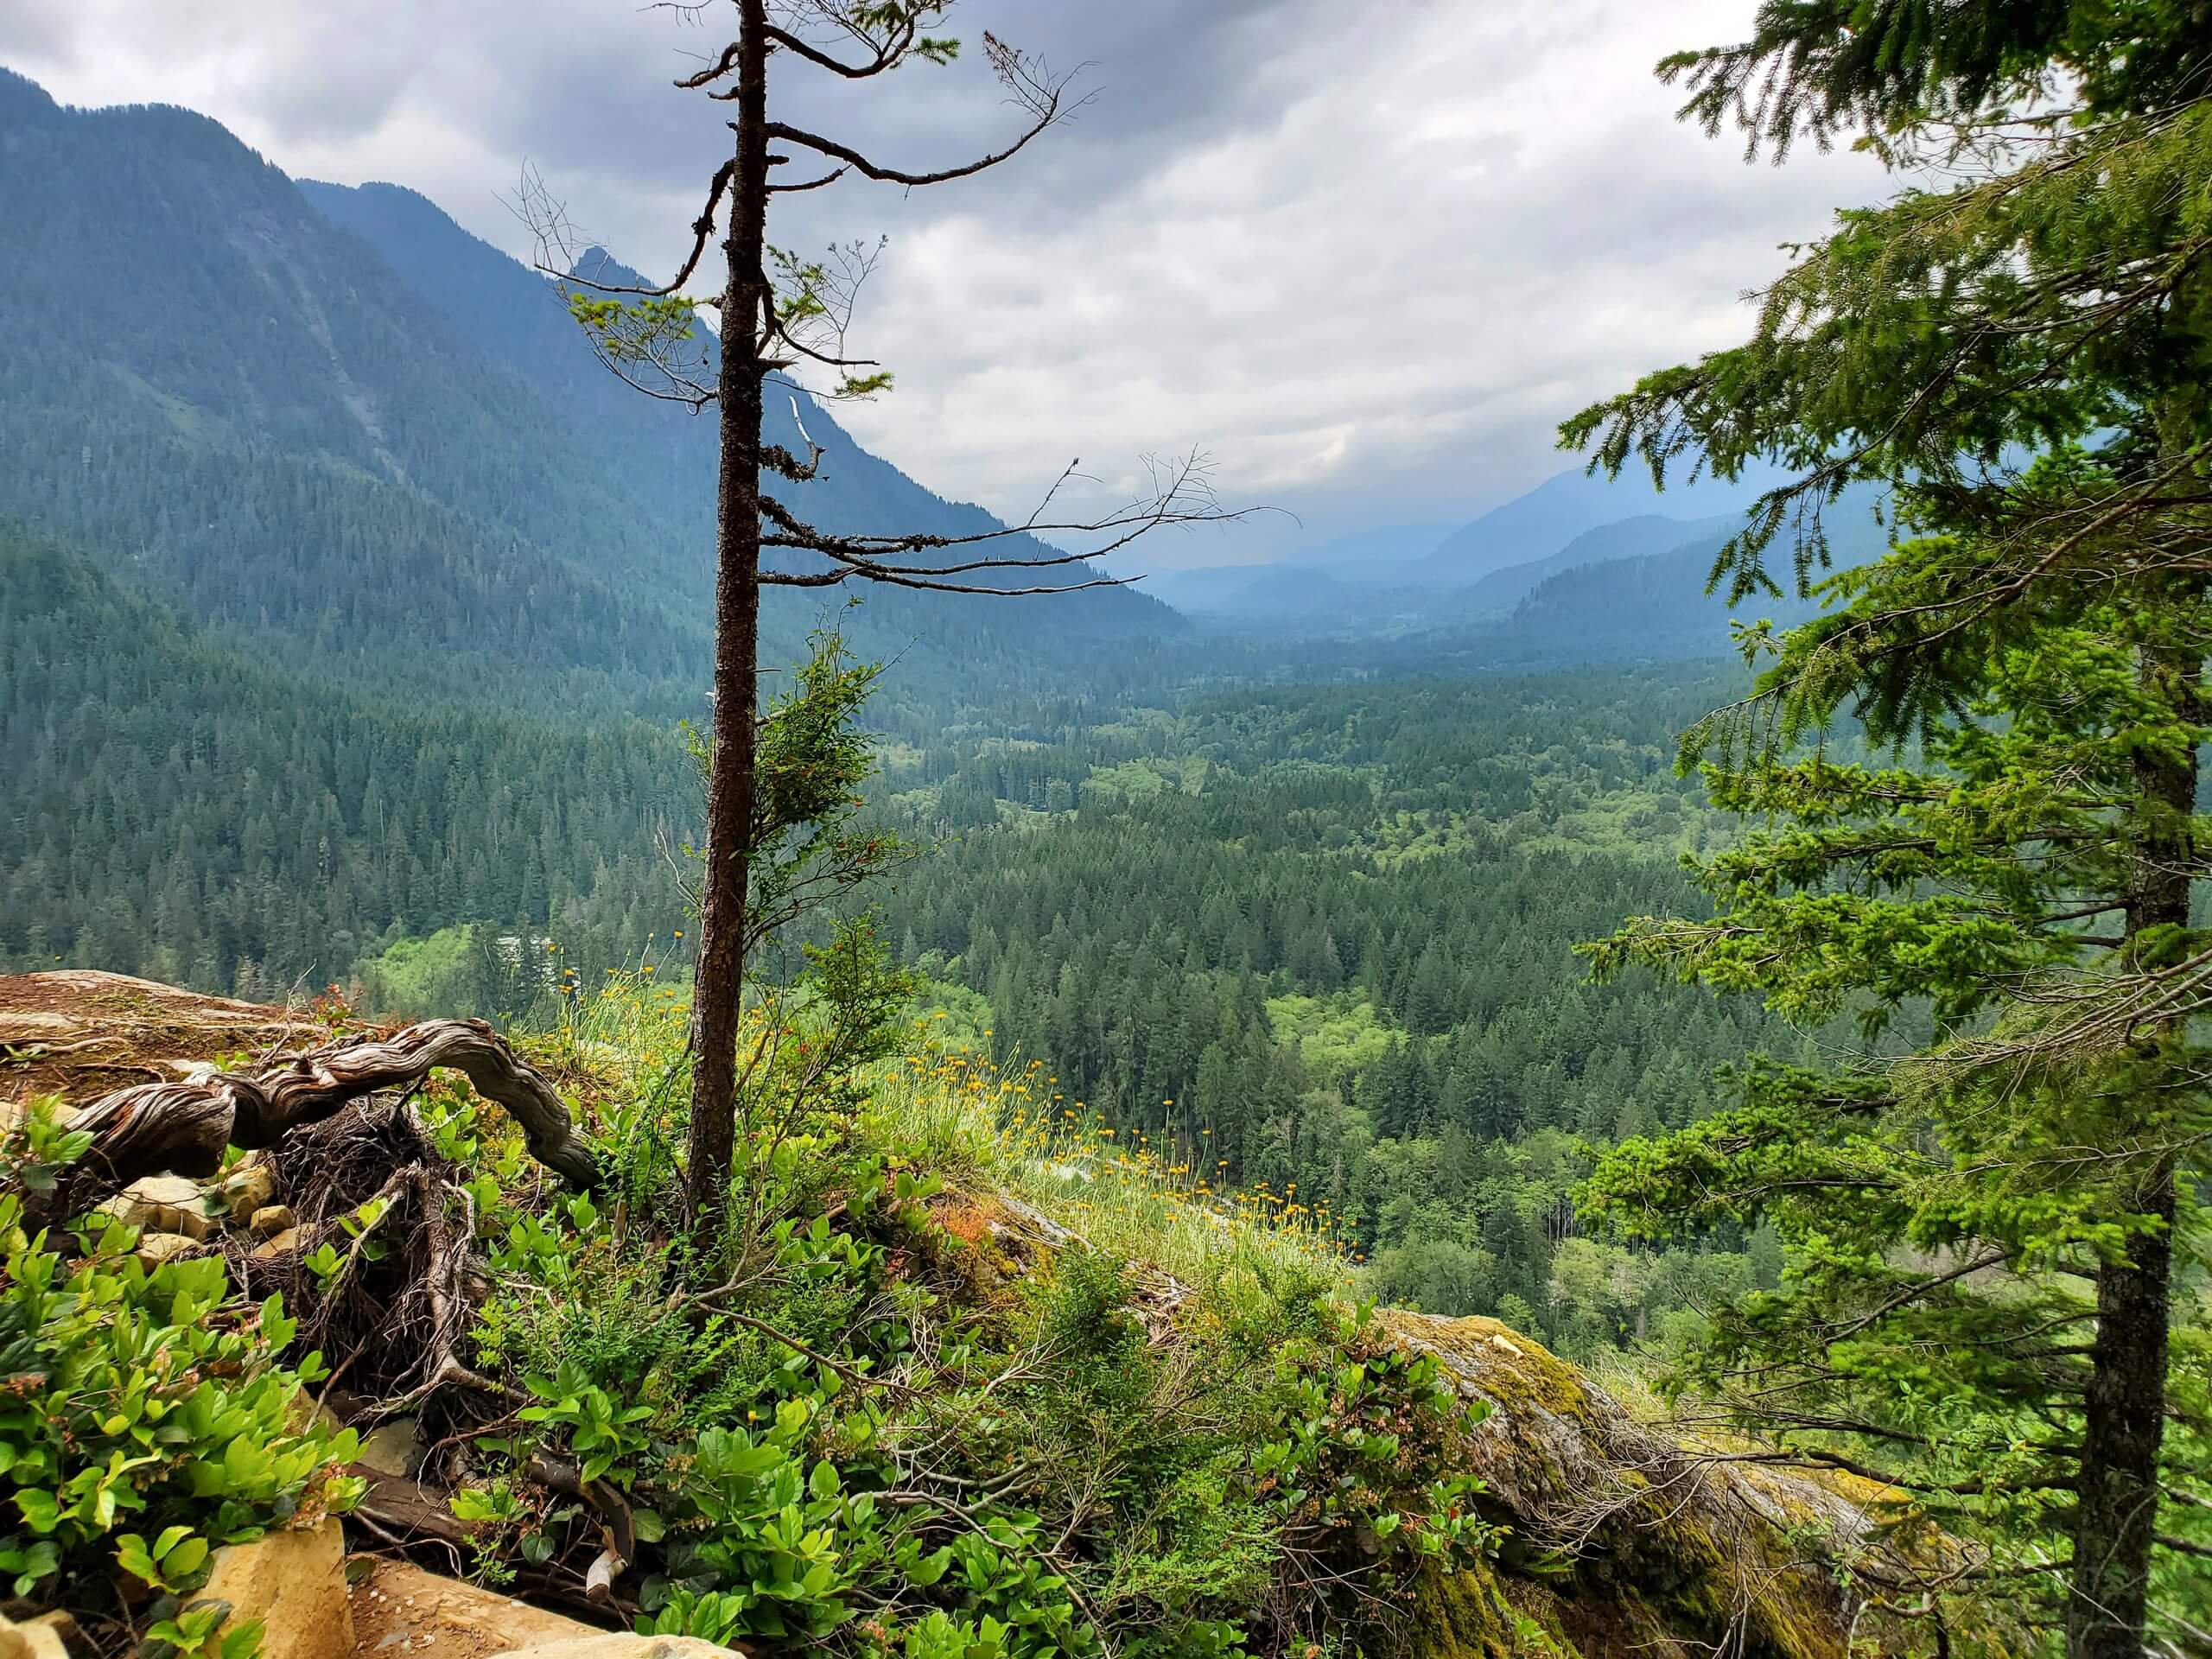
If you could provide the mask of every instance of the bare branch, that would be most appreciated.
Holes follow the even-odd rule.
[[[879,48],[873,60],[860,66],[849,65],[786,30],[771,24],[766,31],[766,37],[777,45],[812,63],[847,79],[858,79],[874,77],[897,67],[903,60],[918,29],[917,16],[910,15],[892,41]],[[696,81],[678,84],[696,85],[703,83]]]
[[[666,284],[606,283],[581,275],[577,268],[581,257],[580,239],[563,203],[555,198],[534,168],[525,168],[514,199],[506,204],[531,232],[537,245],[533,267],[562,283],[610,295],[661,297],[678,292],[696,271],[715,228],[716,213],[734,176],[734,157],[723,162],[712,177],[704,207],[690,226],[695,240],[674,278]]]
[[[1073,593],[1097,588],[1132,585],[1142,578],[1103,575],[1079,582],[1010,588],[908,577],[893,568],[855,564],[829,572],[794,574],[764,570],[760,577],[763,586],[826,587],[840,585],[849,579],[858,578],[893,586],[954,594],[1002,597],[1027,597]]]
[[[963,165],[925,173],[881,166],[839,142],[781,122],[768,123],[768,137],[809,148],[880,181],[918,188],[974,175],[1009,160],[1041,133],[1071,112],[1065,101],[1065,90],[1081,70],[1054,79],[1042,65],[986,32],[986,53],[995,73],[1014,103],[1030,117],[1030,124],[1007,147]]]
[[[800,183],[785,185],[772,184],[767,188],[769,194],[793,194],[817,189],[833,183],[842,177],[847,169],[841,166],[827,174]]]
[[[921,534],[892,537],[832,535],[803,521],[786,505],[764,495],[759,511],[770,529],[761,534],[761,545],[816,553],[838,568],[824,571],[762,571],[763,584],[816,588],[833,587],[855,579],[897,586],[954,593],[1013,596],[1072,592],[1095,587],[1129,585],[1138,578],[1095,575],[1082,581],[1020,587],[951,580],[988,571],[1032,571],[1089,564],[1159,529],[1171,526],[1241,522],[1249,512],[1221,509],[1213,497],[1204,455],[1194,451],[1171,465],[1147,458],[1155,485],[1151,493],[1092,518],[1046,518],[1046,511],[1071,478],[1077,476],[1073,463],[1057,478],[1039,505],[1022,523],[959,536]],[[1042,532],[1107,537],[1103,543],[1083,550],[1011,551],[936,563],[901,563],[899,556],[981,546]]]

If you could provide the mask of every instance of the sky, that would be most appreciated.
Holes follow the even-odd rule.
[[[944,29],[969,45],[957,61],[853,86],[796,62],[777,64],[772,95],[783,118],[840,137],[886,165],[938,168],[999,147],[1019,124],[977,50],[986,29],[1077,77],[1077,115],[991,174],[912,193],[857,180],[779,202],[771,240],[794,249],[888,238],[856,321],[855,342],[896,372],[893,394],[838,413],[860,440],[938,492],[1018,518],[1072,457],[1096,504],[1129,486],[1145,454],[1204,451],[1224,504],[1281,509],[1163,553],[1175,565],[1314,556],[1354,538],[1365,553],[1422,552],[1449,529],[1574,462],[1554,446],[1559,420],[1649,371],[1740,340],[1750,325],[1745,296],[1783,268],[1782,245],[1821,234],[1834,209],[1885,194],[1870,158],[1801,149],[1784,167],[1745,163],[1740,142],[1674,119],[1680,97],[1650,73],[1664,52],[1740,37],[1754,0],[957,0]],[[527,257],[531,238],[507,205],[525,166],[540,175],[577,225],[639,269],[671,274],[727,142],[724,108],[670,85],[724,41],[735,9],[720,0],[689,10],[608,0],[8,0],[0,8],[0,59],[70,103],[173,102],[210,114],[294,176],[411,185],[479,236]]]

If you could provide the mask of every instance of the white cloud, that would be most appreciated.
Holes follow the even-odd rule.
[[[938,490],[1020,513],[1072,454],[1114,484],[1140,452],[1198,445],[1213,454],[1224,497],[1293,508],[1313,540],[1373,523],[1460,518],[1559,467],[1550,434],[1559,418],[1648,369],[1737,338],[1746,323],[1739,296],[1781,268],[1777,243],[1821,230],[1832,205],[1878,194],[1880,177],[1863,157],[1802,156],[1784,169],[1743,165],[1737,145],[1680,124],[1649,67],[1666,49],[1732,37],[1747,26],[1751,0],[1557,0],[1539,8],[1389,0],[1351,10],[1313,0],[1253,0],[1206,8],[1135,0],[1109,8],[965,0],[955,20],[1098,61],[1099,100],[1000,175],[911,195],[871,188],[798,198],[791,243],[888,231],[893,243],[862,318],[866,344],[899,372],[896,394],[843,415],[856,435]],[[722,111],[666,84],[716,37],[608,0],[335,0],[320,6],[214,0],[181,12],[132,0],[16,0],[0,18],[0,57],[75,103],[161,100],[203,109],[295,175],[411,183],[488,240],[524,251],[499,196],[528,158],[564,194],[578,221],[647,270],[670,264],[721,147]],[[1008,118],[977,63],[886,82],[858,126],[871,144],[941,161],[1002,130]],[[1209,562],[1298,539],[1276,518],[1247,537],[1160,550],[1165,560]],[[804,89],[808,119],[840,123],[836,89]]]

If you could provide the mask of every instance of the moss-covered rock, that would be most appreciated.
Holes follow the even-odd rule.
[[[1461,1659],[1462,1656],[1571,1655],[1576,1659],[1688,1659],[1718,1650],[1752,1659],[1840,1659],[1849,1652],[1910,1652],[1914,1631],[1879,1618],[1871,1586],[1904,1572],[1897,1496],[1869,1483],[1744,1461],[1640,1422],[1573,1366],[1493,1319],[1451,1319],[1389,1310],[1380,1316],[1402,1342],[1438,1357],[1467,1395],[1489,1402],[1492,1410],[1476,1434],[1474,1465],[1488,1487],[1491,1518],[1511,1529],[1491,1568],[1424,1584],[1402,1659]],[[1983,1653],[2007,1651],[2001,1632],[1984,1632]],[[1921,1539],[1915,1552],[1942,1547],[1940,1540]]]
[[[1573,1365],[1493,1318],[1448,1319],[1386,1308],[1377,1316],[1397,1341],[1437,1358],[1466,1395],[1491,1406],[1470,1446],[1488,1518],[1508,1530],[1494,1557],[1472,1571],[1427,1573],[1392,1637],[1392,1659],[1698,1659],[1719,1650],[1747,1659],[1844,1659],[1849,1652],[1910,1652],[1913,1627],[1883,1624],[1868,1586],[1906,1567],[1895,1539],[1897,1496],[1866,1482],[1743,1461],[1639,1421]],[[946,1261],[985,1294],[1069,1243],[1073,1236],[1031,1205],[1005,1197],[946,1194],[937,1202]],[[1150,1299],[1170,1309],[1179,1299],[1168,1290]],[[1977,1651],[2002,1655],[2006,1645],[1993,1639]]]

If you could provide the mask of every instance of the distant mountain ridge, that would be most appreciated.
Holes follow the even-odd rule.
[[[1463,582],[1430,561],[1413,562],[1430,580],[1393,586],[1345,584],[1327,570],[1285,565],[1201,573],[1212,585],[1177,590],[1202,625],[1253,650],[1307,641],[1296,656],[1315,670],[1365,653],[1370,669],[1399,671],[1409,662],[1456,672],[1582,663],[1650,662],[1716,658],[1732,651],[1731,622],[1767,617],[1788,625],[1815,614],[1817,603],[1793,593],[1781,599],[1758,594],[1736,606],[1706,590],[1719,552],[1745,524],[1742,513],[1729,512],[1699,520],[1642,512],[1580,532],[1553,553]],[[1845,568],[1878,556],[1888,543],[1873,488],[1851,488],[1823,512],[1832,568]],[[1525,523],[1544,518],[1508,503]],[[1775,561],[1789,565],[1787,537]]]
[[[1740,516],[1729,513],[1696,521],[1646,512],[1581,532],[1549,556],[1500,568],[1471,584],[1466,590],[1467,606],[1477,613],[1510,610],[1545,580],[1569,569],[1669,551],[1689,543],[1724,539],[1740,525]]]
[[[1738,480],[1677,480],[1662,493],[1637,468],[1608,480],[1571,467],[1447,534],[1427,551],[1412,556],[1379,556],[1380,549],[1402,547],[1403,531],[1340,539],[1308,554],[1275,563],[1159,572],[1151,586],[1162,598],[1206,620],[1273,626],[1303,620],[1337,629],[1400,626],[1506,613],[1543,578],[1576,565],[1653,554],[1716,533],[1732,533],[1742,512],[1775,478],[1762,471]],[[1349,549],[1358,556],[1332,558]]]
[[[1769,618],[1786,626],[1807,620],[1819,610],[1815,602],[1789,590],[1781,597],[1756,594],[1732,607],[1722,592],[1707,592],[1717,556],[1740,524],[1732,518],[1716,521],[1707,534],[1660,553],[1576,565],[1552,572],[1532,586],[1512,611],[1506,630],[1517,641],[1582,653],[1593,659],[1651,659],[1684,654],[1684,645],[1701,642],[1716,650],[1728,645],[1728,621]],[[1822,512],[1831,570],[1849,568],[1878,557],[1888,545],[1889,528],[1876,517],[1877,489],[1861,484],[1848,488]],[[1770,554],[1787,589],[1792,543],[1786,531]]]
[[[1781,475],[1763,471],[1738,480],[1677,478],[1662,493],[1641,467],[1631,467],[1615,478],[1593,477],[1580,467],[1563,471],[1451,533],[1421,563],[1433,579],[1471,582],[1494,570],[1548,557],[1580,535],[1636,517],[1652,513],[1675,518],[1701,518],[1740,512]]]
[[[1268,628],[1305,626],[1324,632],[1389,630],[1503,620],[1547,579],[1572,569],[1647,556],[1692,544],[1716,545],[1740,527],[1739,515],[1726,514],[1699,519],[1641,512],[1582,531],[1553,552],[1470,577],[1460,569],[1430,557],[1391,563],[1382,569],[1362,571],[1360,581],[1338,567],[1281,563],[1172,573],[1160,583],[1165,595],[1210,625]]]

